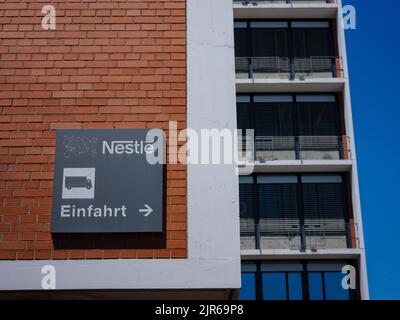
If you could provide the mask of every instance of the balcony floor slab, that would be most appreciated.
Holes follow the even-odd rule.
[[[306,172],[350,172],[352,168],[353,162],[352,160],[277,160],[271,161],[250,163],[246,168],[239,168],[239,172],[242,174],[246,174],[248,168],[254,166],[253,173],[279,173]]]
[[[350,248],[346,249],[321,249],[317,251],[313,251],[309,250],[303,252],[299,250],[281,249],[269,250],[241,250],[241,260],[286,260],[311,259],[351,259],[358,258],[364,253],[363,249]]]
[[[255,6],[251,4],[244,5],[240,2],[234,3],[234,19],[254,19],[271,18],[278,19],[276,18],[295,19],[329,19],[337,17],[338,4],[314,3],[309,2],[304,3],[294,3],[290,4],[282,3],[267,3],[269,2],[260,3]]]
[[[236,89],[238,93],[252,93],[269,92],[273,93],[290,92],[342,92],[345,84],[345,79],[341,78],[318,78],[302,80],[272,79],[236,79]]]

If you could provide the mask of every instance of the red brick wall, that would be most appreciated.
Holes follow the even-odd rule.
[[[186,128],[186,31],[185,0],[0,0],[0,229],[0,259],[79,259],[102,258],[186,258],[186,168],[182,165],[167,165],[167,236],[167,249],[148,250],[54,250],[50,232],[51,202],[55,139],[55,128],[167,128],[169,120],[178,121],[178,128]],[[49,3],[56,8],[56,30],[43,30],[41,8]]]

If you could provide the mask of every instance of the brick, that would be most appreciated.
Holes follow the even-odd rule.
[[[52,259],[63,259],[63,260],[67,259],[69,254],[68,251],[64,250],[54,250],[52,253]]]
[[[51,123],[50,127],[52,130],[57,129],[78,129],[82,127],[82,124],[77,122],[57,122],[55,123]]]
[[[120,252],[119,250],[104,250],[103,254],[103,258],[106,259],[115,259],[119,258]]]
[[[17,252],[13,251],[6,251],[0,250],[0,259],[3,260],[15,260],[17,255]]]
[[[178,249],[180,248],[181,249],[186,247],[186,241],[184,240],[167,240],[167,247],[174,248],[178,248]]]
[[[154,256],[153,256],[155,259],[164,258],[162,259],[169,258],[171,257],[171,251],[168,249],[161,249],[163,250],[158,250],[154,251]]]
[[[49,250],[43,251],[39,251],[35,250],[34,252],[34,256],[36,260],[49,260],[51,257],[52,252]]]
[[[182,240],[186,239],[186,232],[184,231],[171,231],[169,236],[171,240]]]
[[[16,259],[19,260],[32,260],[34,256],[33,251],[19,251],[16,253],[17,255]]]
[[[101,259],[102,257],[102,250],[87,250],[86,253],[86,259]]]
[[[53,249],[53,245],[51,241],[29,241],[26,243],[28,251],[29,250],[48,250]]]
[[[132,259],[137,257],[137,253],[136,250],[121,250],[120,254],[120,258],[123,259]]]
[[[35,240],[35,233],[31,232],[20,232],[19,234],[18,232],[18,237],[20,241],[24,241]]]
[[[30,232],[43,231],[44,228],[42,224],[15,224],[11,226],[11,230],[14,232]]]
[[[18,250],[25,249],[25,242],[19,241],[3,241],[1,242],[0,243],[0,250]]]
[[[0,158],[0,163],[15,163],[16,161],[16,157],[14,156],[7,156],[1,155]],[[17,149],[20,150],[23,152],[25,151],[21,149]]]
[[[172,249],[171,252],[172,250],[171,254],[173,258],[186,258],[187,256],[186,250],[184,249]]]
[[[20,123],[18,127],[19,130],[48,130],[49,126],[49,124],[43,123]]]
[[[137,250],[137,258],[153,258],[153,251],[151,250]]]
[[[49,156],[45,155],[31,155],[29,156],[17,156],[17,163],[47,163],[49,160]]]
[[[29,208],[27,207],[17,206],[19,207],[0,207],[0,213],[5,214],[16,214],[14,215],[24,214],[29,212]]]
[[[43,32],[38,19],[42,4],[30,1],[6,1],[1,8],[0,22],[3,26],[0,35],[2,39],[0,79],[0,190],[3,206],[0,210],[0,244],[8,243],[9,249],[0,249],[0,259],[20,260],[63,259],[161,259],[183,258],[187,256],[186,243],[187,215],[186,198],[186,166],[167,166],[167,248],[151,250],[120,249],[106,250],[53,250],[50,231],[52,185],[55,147],[55,133],[56,129],[81,128],[167,128],[169,119],[178,121],[178,128],[186,128],[186,21],[184,0],[102,1],[76,1],[58,0],[57,5],[60,14],[57,21],[59,26],[56,31]]]
[[[52,180],[53,178],[53,172],[34,172],[32,173],[31,174],[31,179],[36,180],[36,179],[41,180]]]
[[[0,172],[0,180],[25,180],[29,179],[30,175],[30,173],[28,172],[22,172],[4,173]]]
[[[12,227],[8,224],[0,224],[0,232],[5,232],[9,232],[10,231],[10,227]],[[3,233],[3,241],[4,239],[4,235],[6,235]]]
[[[186,219],[186,214],[180,213],[179,214],[171,213],[169,218],[171,222],[186,222],[187,218]]]
[[[32,140],[30,139],[12,139],[8,140],[4,140],[0,141],[0,146],[5,147],[9,147],[7,146],[14,147],[29,146],[32,144]]]

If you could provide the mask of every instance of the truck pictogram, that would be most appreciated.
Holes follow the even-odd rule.
[[[69,190],[71,190],[73,188],[85,188],[89,190],[92,188],[92,181],[85,176],[73,176],[67,177],[66,175],[65,180],[65,187]]]

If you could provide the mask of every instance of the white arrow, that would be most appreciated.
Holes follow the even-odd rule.
[[[144,217],[146,217],[152,213],[153,211],[153,210],[149,205],[145,204],[143,205],[147,208],[141,209],[139,209],[139,212],[144,213],[145,213]]]

